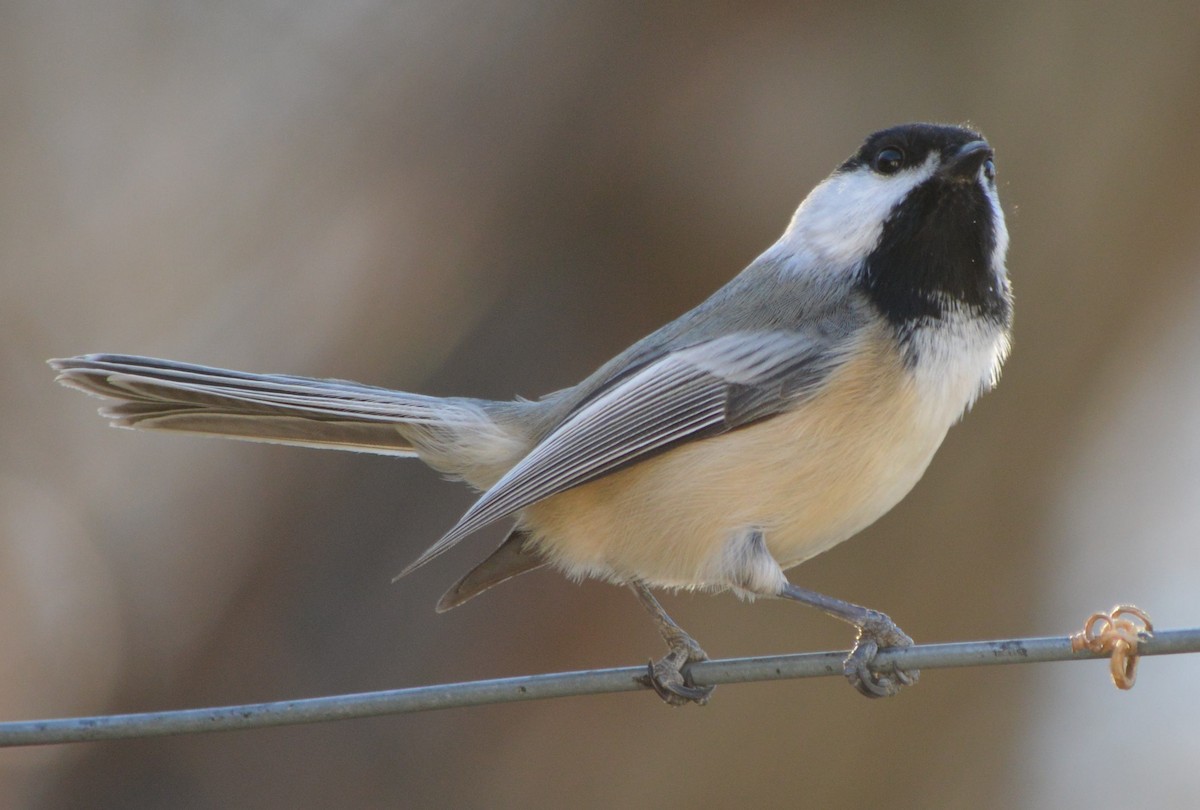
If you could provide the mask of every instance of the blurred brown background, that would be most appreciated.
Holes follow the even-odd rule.
[[[258,370],[348,378],[435,393],[530,397],[574,382],[619,349],[703,298],[778,236],[799,199],[873,129],[909,120],[972,121],[997,146],[1018,302],[1016,347],[1002,384],[953,432],[917,491],[864,535],[793,572],[800,584],[884,609],[920,641],[1066,633],[1116,600],[1140,603],[1164,626],[1200,625],[1200,9],[1194,4],[753,3],[649,9],[623,3],[348,2],[8,2],[0,6],[0,364],[0,720],[215,705],[639,662],[661,651],[654,629],[625,591],[539,572],[442,617],[431,610],[438,594],[497,541],[501,527],[394,587],[389,578],[454,521],[470,496],[414,462],[106,429],[85,399],[54,386],[43,359],[89,351],[125,351]],[[1122,807],[1130,795],[1157,807],[1195,807],[1200,793],[1200,659],[1146,660],[1136,690],[1118,695],[1099,663],[928,672],[918,687],[889,702],[864,701],[837,679],[721,687],[709,707],[671,711],[645,693],[229,734],[0,752],[0,807],[862,807]],[[679,595],[665,605],[717,657],[847,647],[847,628],[794,605]]]

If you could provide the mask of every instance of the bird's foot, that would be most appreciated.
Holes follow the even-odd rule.
[[[842,664],[845,677],[856,690],[865,696],[873,698],[894,696],[905,686],[911,686],[917,682],[920,673],[916,670],[906,671],[894,667],[885,673],[871,667],[879,649],[891,647],[909,647],[914,641],[906,634],[886,615],[877,611],[868,611],[867,619],[858,625],[859,633],[855,645]]]
[[[682,706],[692,702],[702,706],[707,702],[715,687],[711,686],[696,686],[685,671],[686,666],[692,662],[707,660],[708,656],[695,640],[683,632],[667,640],[671,648],[668,654],[659,660],[650,662],[645,680],[655,691],[663,701],[672,706]]]

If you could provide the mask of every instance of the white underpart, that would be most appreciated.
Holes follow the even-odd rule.
[[[947,304],[946,314],[938,321],[914,329],[910,339],[914,351],[919,360],[911,372],[924,402],[928,403],[927,418],[934,424],[952,424],[962,417],[980,395],[994,387],[999,379],[1001,367],[1010,349],[1009,333],[995,323],[980,318],[958,304]]]
[[[852,272],[877,245],[885,222],[896,207],[912,190],[933,176],[939,164],[940,153],[932,151],[923,164],[889,176],[880,175],[864,165],[852,171],[836,173],[814,188],[797,209],[786,231],[766,253],[764,258],[795,257],[792,267],[815,273],[833,273]]]

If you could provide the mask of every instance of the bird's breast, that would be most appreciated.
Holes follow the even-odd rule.
[[[730,542],[740,542],[748,530],[761,530],[771,555],[784,569],[820,553],[869,525],[898,502],[920,478],[946,433],[979,389],[983,362],[963,360],[961,369],[942,368],[938,374],[906,361],[896,340],[884,327],[863,335],[851,358],[840,366],[818,392],[788,412],[722,435],[686,444],[661,455],[533,505],[521,516],[544,554],[567,574],[623,580],[637,578],[659,587],[723,588],[738,584],[739,572],[727,570]]]

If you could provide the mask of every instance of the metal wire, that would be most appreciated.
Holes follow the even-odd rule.
[[[640,690],[649,688],[644,681],[646,666],[556,673],[255,704],[146,713],[24,721],[0,723],[0,747],[25,746],[174,735],[301,724],[520,701]],[[882,650],[874,661],[877,668],[929,669],[1076,660],[1103,658],[1105,654],[1084,650],[1074,653],[1069,636],[919,645]],[[703,661],[691,665],[688,672],[697,686],[841,675],[845,651],[824,652]],[[1139,645],[1139,655],[1162,655],[1200,652],[1200,628],[1160,630]]]

